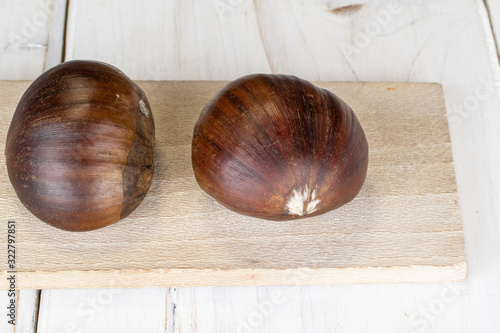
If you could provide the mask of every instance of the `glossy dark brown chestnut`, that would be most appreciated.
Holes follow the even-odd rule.
[[[275,220],[286,220],[324,213],[339,207],[352,200],[360,190],[366,177],[368,161],[368,145],[362,127],[350,107],[338,97],[329,91],[321,89],[306,81],[292,76],[256,74],[243,77],[228,84],[205,106],[195,126],[192,144],[192,161],[195,177],[201,188],[226,207],[240,213],[261,218]]]
[[[143,200],[151,184],[154,171],[154,121],[148,101],[143,91],[123,73],[114,67],[103,63],[90,61],[71,61],[59,65],[43,74],[31,84],[22,97],[14,114],[8,133],[5,150],[9,178],[21,202],[38,218],[57,228],[73,231],[85,231],[104,227],[128,216]]]

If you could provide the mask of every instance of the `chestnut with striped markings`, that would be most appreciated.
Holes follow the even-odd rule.
[[[226,207],[239,213],[271,220],[286,220],[321,214],[342,206],[353,199],[361,189],[366,176],[368,161],[368,144],[361,125],[350,107],[338,97],[329,91],[317,87],[305,80],[293,76],[260,74],[255,74],[240,78],[226,85],[204,108],[195,126],[192,144],[192,163],[196,180],[202,189]]]
[[[70,61],[50,69],[33,82],[22,97],[15,112],[8,132],[5,151],[9,178],[20,200],[35,216],[54,227],[71,231],[84,231],[97,229],[112,224],[126,217],[142,202],[152,182],[154,171],[154,153],[155,133],[153,116],[147,99],[143,91],[123,73],[114,67],[101,62],[89,61]]]

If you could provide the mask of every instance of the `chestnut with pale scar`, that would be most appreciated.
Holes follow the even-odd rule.
[[[50,69],[33,82],[22,97],[15,112],[8,132],[5,151],[9,178],[19,198],[26,208],[43,221],[57,228],[72,231],[86,231],[104,227],[126,217],[142,202],[152,182],[154,171],[154,155],[155,133],[153,117],[148,101],[143,91],[123,73],[114,67],[101,62],[89,61],[70,61]]]
[[[293,76],[264,74],[253,74],[238,79],[225,86],[203,109],[194,129],[192,144],[192,165],[197,182],[203,190],[227,208],[242,214],[270,220],[286,220],[306,217],[325,213],[346,204],[358,194],[365,180],[368,166],[368,144],[362,128],[352,109],[341,99],[330,91],[319,88],[307,81]]]

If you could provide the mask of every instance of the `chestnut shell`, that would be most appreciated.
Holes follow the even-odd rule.
[[[142,201],[149,189],[154,173],[154,121],[148,101],[143,91],[121,71],[107,64],[93,61],[70,61],[50,69],[33,82],[22,97],[15,112],[8,132],[5,151],[9,178],[21,202],[38,218],[57,228],[73,231],[85,231],[104,227],[128,216]]]
[[[317,87],[305,80],[293,76],[260,74],[255,74],[240,78],[226,85],[204,108],[194,128],[192,147],[192,165],[197,182],[204,191],[228,208],[242,214],[273,220],[286,220],[321,214],[342,206],[353,199],[361,189],[366,176],[368,161],[368,144],[361,125],[350,107],[332,92]]]

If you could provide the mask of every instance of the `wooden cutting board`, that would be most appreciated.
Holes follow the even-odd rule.
[[[190,161],[190,147],[193,127],[203,107],[226,82],[188,81],[139,82],[148,96],[155,117],[157,138],[156,174],[150,191],[140,207],[127,218],[109,227],[85,233],[72,233],[56,229],[42,222],[29,213],[19,201],[8,179],[4,154],[6,134],[16,105],[29,83],[24,81],[0,81],[0,214],[2,221],[0,233],[1,289],[8,289],[7,272],[7,220],[14,220],[16,224],[16,253],[17,289],[126,287],[291,285],[457,281],[465,278],[467,269],[463,233],[445,105],[441,85],[428,83],[317,83],[343,98],[354,110],[364,128],[370,147],[368,175],[361,192],[351,203],[324,215],[286,222],[273,222],[242,216],[227,210],[203,192],[194,179]]]

